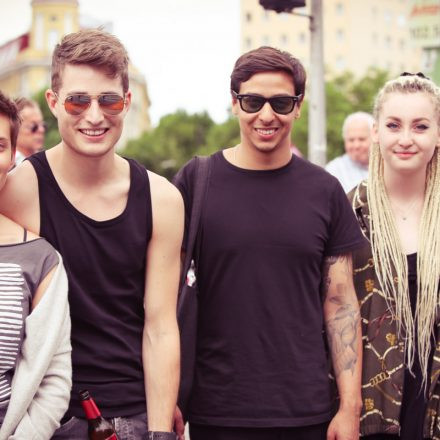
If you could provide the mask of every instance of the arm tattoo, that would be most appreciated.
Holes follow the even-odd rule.
[[[359,313],[354,303],[355,299],[349,293],[348,282],[352,280],[351,257],[344,255],[342,256],[326,258],[323,271],[323,293],[325,305],[330,311],[326,317],[326,327],[335,373],[337,377],[345,370],[351,370],[353,374],[358,357],[357,352],[359,317]],[[330,267],[339,262],[339,267],[333,269],[337,271],[337,282],[334,288],[330,289],[332,281],[330,274]]]

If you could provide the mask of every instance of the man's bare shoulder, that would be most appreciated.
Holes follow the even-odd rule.
[[[159,204],[170,205],[177,207],[183,206],[183,201],[180,193],[176,187],[165,178],[153,172],[149,171],[148,172],[151,194],[153,205],[157,203]]]
[[[25,161],[8,174],[5,185],[0,193],[0,212],[23,226],[37,232],[35,228],[37,227],[34,220],[38,217],[39,206],[38,189],[38,181],[36,173],[33,167],[29,161]]]

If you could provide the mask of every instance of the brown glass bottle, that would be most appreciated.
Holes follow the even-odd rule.
[[[88,424],[88,436],[90,440],[119,440],[112,424],[103,418],[97,406],[87,390],[81,390],[79,394],[82,406],[84,410]]]

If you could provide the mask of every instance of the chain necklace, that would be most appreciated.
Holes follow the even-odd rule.
[[[394,201],[391,201],[391,203],[394,208],[397,212],[398,215],[401,220],[406,221],[412,212],[416,205],[419,200],[417,195],[413,200],[408,206],[407,208],[403,209],[397,205]]]

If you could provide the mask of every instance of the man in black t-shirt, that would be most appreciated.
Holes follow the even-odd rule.
[[[206,189],[194,258],[199,292],[199,310],[196,360],[193,385],[188,408],[184,408],[189,420],[191,440],[280,439],[308,439],[357,440],[360,408],[361,340],[358,305],[352,281],[351,251],[364,242],[345,194],[337,180],[322,169],[292,154],[290,146],[292,125],[299,116],[304,95],[306,74],[301,63],[289,54],[269,47],[263,47],[240,56],[231,75],[232,110],[240,124],[241,142],[210,157],[210,177]],[[183,196],[187,214],[187,228],[193,193],[195,165],[191,160],[179,173],[175,181]],[[328,341],[340,398],[338,407],[335,412],[327,360],[326,337]],[[182,420],[176,410],[176,426],[182,426]]]

